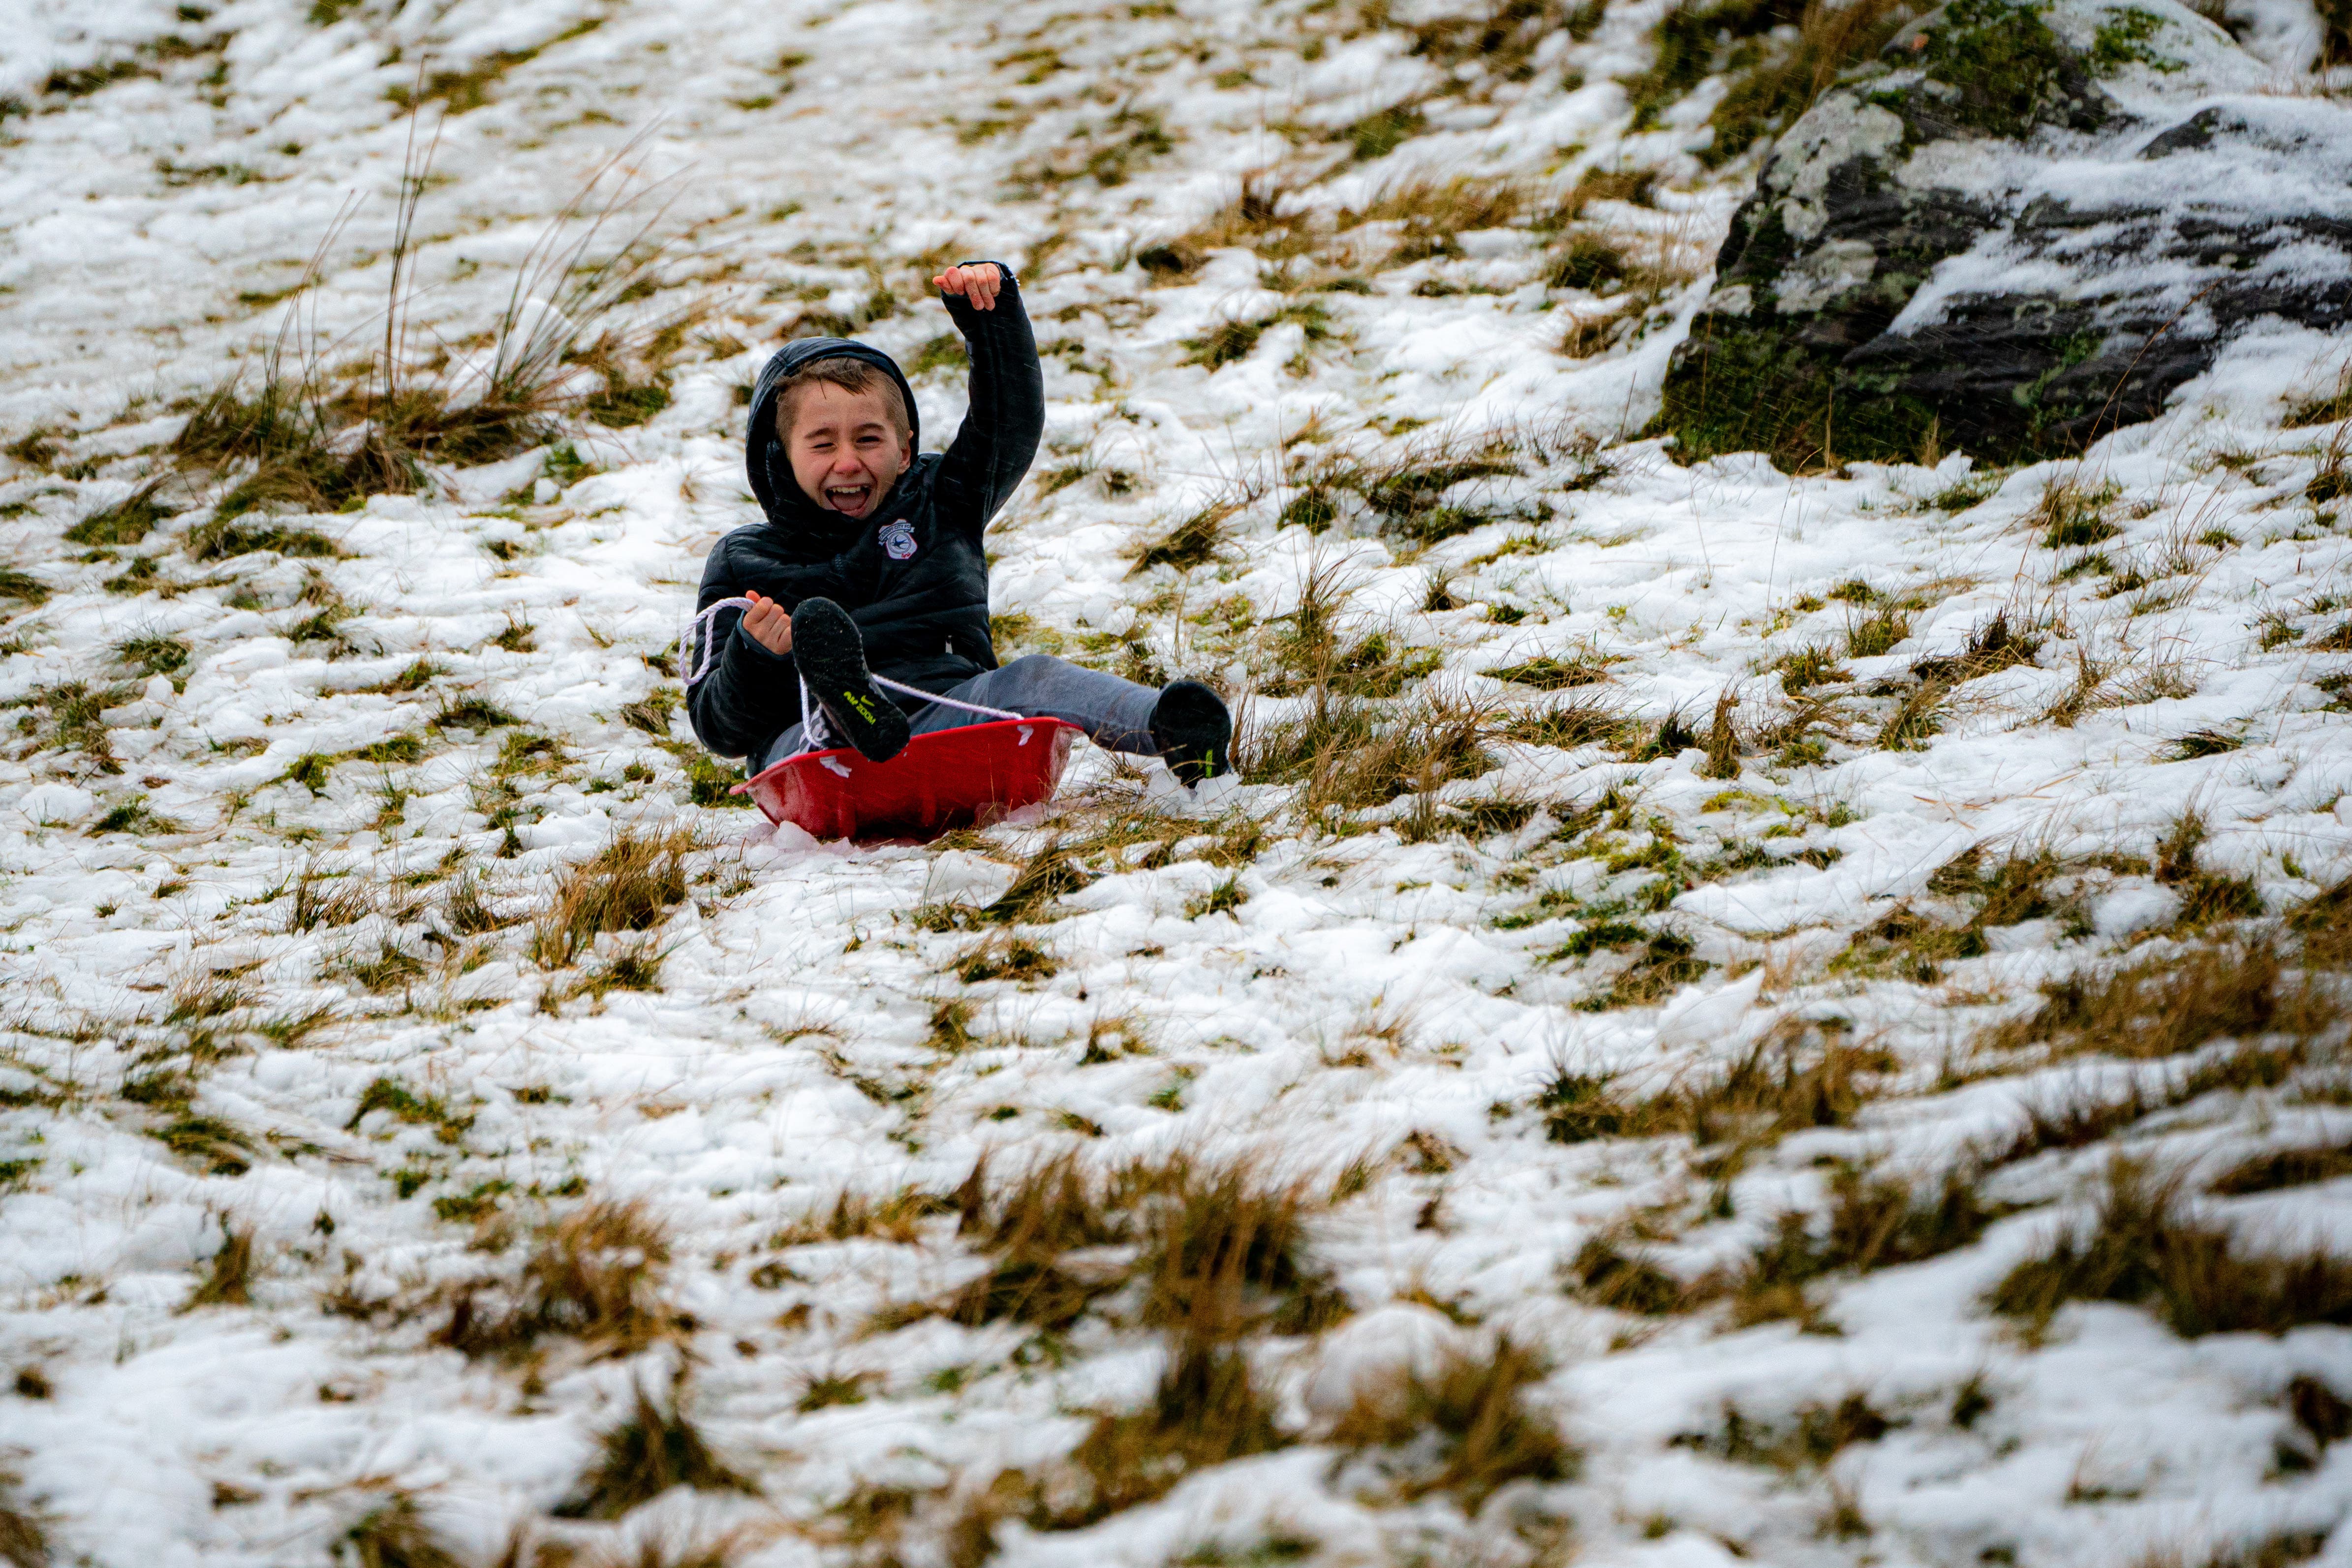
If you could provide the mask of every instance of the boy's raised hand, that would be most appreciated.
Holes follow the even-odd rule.
[[[992,262],[951,266],[933,279],[935,285],[944,295],[963,297],[977,309],[992,311],[1003,284],[1003,272]]]
[[[780,603],[755,591],[747,591],[744,596],[753,601],[740,621],[743,631],[773,654],[786,654],[792,651],[792,628],[790,613]]]

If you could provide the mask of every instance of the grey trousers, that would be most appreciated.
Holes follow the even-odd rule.
[[[1079,727],[1095,743],[1121,752],[1158,755],[1150,730],[1150,714],[1160,694],[1157,689],[1045,654],[1030,654],[961,683],[945,695],[1030,716],[1056,717]],[[913,734],[918,735],[992,721],[986,716],[891,693],[893,699],[909,711]],[[780,735],[759,763],[763,769],[793,755],[802,747],[803,727],[794,724]]]

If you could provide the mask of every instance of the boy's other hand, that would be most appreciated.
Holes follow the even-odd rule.
[[[776,654],[788,654],[792,650],[792,629],[790,613],[779,602],[751,591],[744,595],[753,602],[741,620],[742,629],[764,648]]]
[[[963,297],[977,309],[992,311],[1003,284],[1003,275],[998,267],[991,263],[951,266],[933,279],[935,285],[944,295]]]

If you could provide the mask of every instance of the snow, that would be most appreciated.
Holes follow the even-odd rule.
[[[2180,896],[2138,867],[2185,810],[2210,831],[2201,863],[2251,880],[2272,913],[2352,874],[2346,655],[2312,646],[2344,622],[2347,517],[2313,482],[2342,456],[2341,426],[2281,427],[2334,383],[2352,340],[2299,329],[2241,338],[2163,416],[2079,459],[1980,475],[1963,458],[1787,477],[1760,457],[1686,466],[1638,433],[1756,159],[1708,172],[1667,131],[1633,133],[1611,76],[1633,69],[1658,6],[1622,5],[1529,80],[1457,97],[1387,161],[1355,168],[1314,136],[1444,84],[1392,27],[1342,36],[1315,6],[235,1],[211,13],[115,0],[0,9],[0,430],[58,454],[0,468],[0,558],[48,590],[5,624],[0,697],[24,721],[0,764],[0,1466],[62,1563],[313,1563],[395,1491],[417,1498],[438,1536],[479,1563],[572,1492],[636,1385],[678,1396],[760,1498],[671,1494],[615,1526],[562,1526],[600,1543],[713,1536],[748,1521],[757,1564],[840,1563],[857,1488],[905,1487],[928,1500],[1052,1467],[1093,1415],[1148,1402],[1165,1359],[1156,1334],[1103,1316],[1046,1345],[1014,1323],[872,1322],[979,1277],[981,1254],[940,1215],[881,1236],[768,1248],[768,1238],[856,1194],[949,1190],[1067,1148],[1097,1166],[1187,1151],[1255,1158],[1328,1192],[1361,1159],[1361,1187],[1318,1210],[1310,1239],[1353,1314],[1319,1336],[1258,1336],[1251,1351],[1294,1434],[1506,1335],[1549,1369],[1528,1396],[1584,1453],[1579,1474],[1458,1504],[1382,1493],[1316,1440],[1191,1475],[1160,1499],[1076,1532],[998,1526],[996,1561],[1024,1564],[1270,1561],[1276,1537],[1328,1562],[2120,1563],[2327,1531],[2352,1503],[2352,1456],[2284,1475],[2274,1456],[2296,1433],[2280,1402],[2291,1378],[2352,1390],[2352,1337],[2327,1326],[2186,1340],[2123,1306],[2070,1307],[2037,1341],[1981,1297],[2058,1228],[2082,1223],[2105,1178],[2107,1145],[2052,1154],[1999,1174],[2016,1205],[1976,1246],[1819,1288],[1821,1333],[1717,1312],[1641,1320],[1578,1299],[1562,1284],[1591,1238],[1656,1230],[1659,1257],[1702,1270],[1819,1207],[1835,1162],[1935,1173],[2075,1084],[2108,1090],[2148,1064],[2063,1064],[1952,1084],[1937,1076],[2045,979],[2128,959],[2177,919]],[[1525,824],[1482,836],[1413,831],[1412,801],[1334,833],[1301,820],[1285,785],[1187,796],[1082,751],[1065,799],[1150,813],[1167,854],[1107,868],[1021,931],[1059,970],[1044,980],[960,981],[972,932],[927,929],[915,914],[953,901],[984,904],[1057,831],[1050,812],[950,846],[853,848],[688,801],[682,721],[659,736],[623,711],[669,684],[657,660],[689,608],[704,552],[749,516],[735,393],[801,310],[858,307],[878,278],[899,306],[863,335],[908,358],[948,328],[908,281],[935,255],[998,255],[1015,265],[1047,349],[1049,444],[1039,474],[1084,460],[1093,472],[1058,490],[1033,478],[991,535],[998,612],[1116,658],[1119,641],[1170,668],[1264,681],[1264,633],[1320,567],[1353,583],[1349,635],[1379,630],[1443,658],[1437,684],[1525,708],[1535,695],[1484,673],[1539,656],[1610,661],[1578,690],[1704,737],[1720,692],[1744,734],[1789,716],[1775,660],[1838,643],[1863,608],[1832,596],[1856,578],[1913,607],[1890,652],[1847,661],[1817,759],[1759,748],[1733,779],[1702,776],[1703,758],[1496,743],[1495,768],[1436,799],[1519,801]],[[333,556],[176,553],[226,487],[162,492],[178,514],[144,543],[89,560],[60,534],[164,468],[186,408],[241,366],[250,387],[308,256],[322,281],[294,302],[331,361],[364,357],[380,331],[408,120],[388,97],[425,74],[491,68],[485,100],[440,127],[417,252],[414,350],[476,356],[547,223],[608,161],[677,237],[656,319],[692,302],[670,402],[652,422],[445,476],[445,493],[276,521],[323,535]],[[1459,235],[1460,254],[1385,267],[1359,230],[1364,292],[1289,293],[1228,249],[1187,280],[1146,276],[1131,254],[1230,201],[1247,171],[1343,159],[1290,200],[1325,221],[1413,175],[1503,174],[1556,198],[1586,169],[1654,168],[1655,208],[1598,203],[1588,215],[1664,261],[1654,298],[1588,359],[1566,331],[1622,306],[1541,283],[1551,264],[1524,215]],[[436,1342],[446,1309],[402,1322],[335,1303],[418,1299],[503,1270],[521,1244],[435,1201],[485,1199],[518,1234],[584,1196],[641,1200],[667,1222],[667,1298],[697,1325],[629,1358],[560,1344],[527,1375]],[[1672,1137],[1548,1143],[1533,1097],[1564,1066],[1651,1089],[1724,1068],[1779,1028],[1837,1018],[1896,1064],[1852,1124],[1783,1138],[1717,1182]],[[2253,16],[2266,68],[2153,0],[2198,57],[2116,89],[2161,125],[2210,100],[2277,134],[2252,157],[2175,154],[2165,209],[2342,214],[2342,114],[2333,104],[2260,95],[2302,36],[2281,0]],[[647,937],[664,954],[658,990],[569,994],[529,953],[531,918],[563,872],[627,828],[701,834],[694,888]],[[1301,472],[1279,458],[1391,455],[1495,434],[1537,442],[1517,475],[1465,488],[1496,520],[1414,552],[1353,502],[1321,535],[1278,521]],[[2066,856],[2084,916],[2011,925],[1935,979],[1832,967],[1971,847]],[[2218,1092],[2132,1130],[2131,1151],[2156,1161],[2225,1160],[2346,1130],[2292,1087]],[[2042,639],[2030,662],[1958,688],[1912,750],[1872,737],[1896,700],[1868,694],[2005,611]],[[1584,1011],[1626,955],[1553,956],[1612,899],[1710,967],[1647,1004]],[[1724,1457],[1725,1405],[1780,1427],[1858,1391],[1897,1423],[1821,1465],[1779,1470]],[[2199,1203],[2268,1235],[2307,1239],[2352,1226],[2343,1181]],[[2035,508],[2053,483],[2105,487],[2108,572],[2042,547]],[[2134,147],[2034,166],[2032,190],[2081,204],[2149,194]],[[1244,499],[1218,561],[1132,573],[1135,549],[1222,498]],[[237,1133],[240,1172],[154,1135],[182,1113],[125,1092],[150,1074],[183,1074],[186,1112]],[[1184,340],[1319,300],[1333,336],[1268,329],[1244,359],[1211,371]],[[1159,116],[1171,144],[1113,182],[1042,177]],[[98,718],[117,764],[60,737],[58,688],[125,688]],[[227,1233],[251,1239],[248,1302],[190,1305]],[[1637,903],[1658,824],[1692,872],[1654,915]],[[1998,239],[1953,264],[1913,311],[2002,274]],[[943,445],[963,411],[952,375],[919,380],[928,441]],[[1629,804],[1609,845],[1568,849],[1555,831],[1606,799]],[[445,906],[463,877],[510,922],[450,936]],[[421,760],[344,760],[306,784],[302,762],[414,735]],[[144,673],[114,652],[133,638],[188,644],[183,664]],[[862,1403],[801,1408],[811,1381],[870,1373]],[[362,1098],[381,1079],[449,1109],[424,1120]],[[135,67],[84,97],[44,90],[52,72]],[[521,722],[480,732],[435,716],[465,698]],[[935,1009],[961,998],[975,1044],[943,1051]],[[356,911],[298,919],[298,902],[372,890]],[[162,586],[104,586],[135,557],[162,562]],[[415,973],[373,988],[355,971],[404,952]],[[555,743],[501,779],[506,737]],[[1029,83],[1017,51],[1052,47],[1063,66]],[[1237,601],[1255,630],[1225,635],[1211,606]],[[2182,758],[2182,737],[2211,731],[2235,747]],[[1992,1404],[1961,1421],[1954,1401],[1977,1378]],[[1224,854],[1238,825],[1262,824],[1254,852]]]

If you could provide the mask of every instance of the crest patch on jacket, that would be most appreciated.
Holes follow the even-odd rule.
[[[910,523],[903,518],[885,524],[878,531],[877,541],[890,559],[901,561],[910,559],[917,552],[917,539]]]

